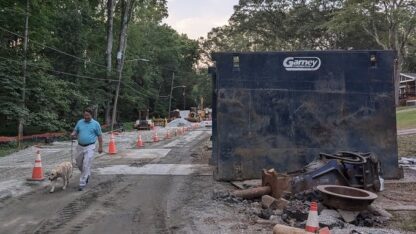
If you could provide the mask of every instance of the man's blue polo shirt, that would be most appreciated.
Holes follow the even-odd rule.
[[[97,137],[102,135],[101,127],[99,123],[93,119],[92,119],[88,122],[83,119],[82,119],[77,122],[77,123],[75,127],[75,131],[77,132],[78,138],[78,143],[84,145],[95,143]]]

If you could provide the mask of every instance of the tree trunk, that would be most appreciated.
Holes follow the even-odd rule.
[[[108,0],[107,3],[107,23],[106,27],[107,35],[106,61],[106,75],[107,79],[111,79],[112,65],[112,59],[113,37],[113,20],[115,0]],[[112,124],[111,123],[111,101],[113,98],[112,92],[113,93],[112,83],[108,81],[108,94],[110,95],[105,105],[105,123],[108,125]]]
[[[399,100],[400,82],[400,72],[401,74],[404,58],[404,56],[402,52],[398,50],[397,51],[397,58],[395,62],[395,68],[394,72],[395,72],[394,82],[395,94],[395,102],[396,106],[399,106]]]
[[[395,105],[396,107],[399,106],[399,100],[400,82],[400,72],[398,59],[395,60],[394,69],[394,81],[395,99]]]

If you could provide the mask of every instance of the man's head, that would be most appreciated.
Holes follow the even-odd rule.
[[[87,122],[91,121],[93,112],[92,111],[90,108],[86,108],[84,111],[84,112],[83,116],[85,121]]]

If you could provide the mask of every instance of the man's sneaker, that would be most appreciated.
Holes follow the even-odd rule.
[[[78,191],[83,191],[84,187],[80,187],[79,186]]]

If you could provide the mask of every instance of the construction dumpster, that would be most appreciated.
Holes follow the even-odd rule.
[[[274,168],[280,172],[289,172],[298,170],[317,158],[320,152],[329,153],[345,151],[371,152],[381,160],[384,178],[399,178],[394,93],[394,65],[396,54],[392,51],[303,51],[301,52],[233,53],[214,53],[215,67],[211,69],[213,78],[213,148],[212,161],[216,167],[214,174],[217,180],[236,180],[260,178],[262,168]]]

